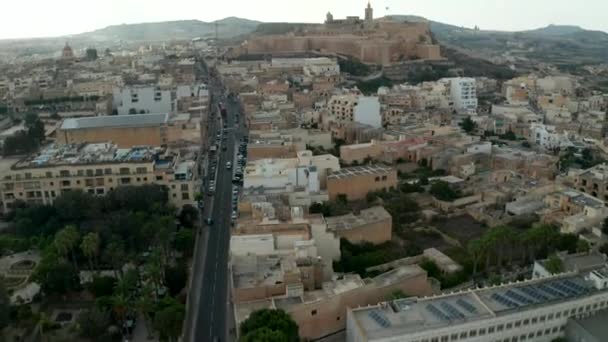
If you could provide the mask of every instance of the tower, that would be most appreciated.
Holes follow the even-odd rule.
[[[333,16],[331,12],[328,12],[326,16],[326,22],[324,23],[328,24],[331,24],[333,21]]]
[[[368,0],[368,4],[365,10],[365,22],[372,22],[373,20],[373,9],[369,0]]]
[[[62,51],[62,58],[67,59],[73,58],[74,56],[72,48],[71,48],[67,42],[66,43]]]

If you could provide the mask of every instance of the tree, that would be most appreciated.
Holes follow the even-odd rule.
[[[470,241],[467,246],[467,250],[469,254],[470,254],[473,261],[473,275],[474,277],[477,273],[478,268],[478,264],[480,260],[483,253],[483,244],[481,240],[480,239],[476,239]]]
[[[411,297],[406,294],[406,293],[399,289],[392,292],[389,297],[389,300],[394,300],[406,298]]]
[[[608,255],[608,243],[603,244],[599,249],[599,252],[604,253],[602,254]]]
[[[443,181],[435,181],[431,186],[429,193],[433,195],[437,199],[443,201],[452,201],[460,197],[457,191],[453,190],[451,186],[447,182]]]
[[[71,257],[74,267],[77,271],[78,267],[74,251],[76,246],[77,246],[80,238],[80,234],[74,225],[69,225],[60,231],[55,235],[54,245],[58,253],[68,259],[69,255]]]
[[[284,310],[264,309],[261,310],[255,311],[242,323],[240,328],[243,341],[255,341],[252,339],[248,339],[247,335],[254,336],[256,330],[259,330],[265,328],[271,331],[276,331],[284,334],[285,340],[280,341],[293,342],[299,342],[298,327],[294,320]]]
[[[159,334],[161,341],[167,341],[171,342],[177,340],[181,334],[182,327],[185,316],[185,307],[181,304],[177,302],[157,312],[156,313],[154,319],[154,327]]]
[[[467,133],[471,133],[475,131],[477,127],[477,125],[470,117],[466,117],[460,124],[461,128]]]
[[[45,294],[63,294],[78,287],[78,275],[75,269],[64,259],[52,252],[48,252],[43,257],[37,267],[32,277],[32,279],[39,283]]]
[[[122,276],[122,267],[125,262],[126,255],[123,241],[116,238],[113,238],[107,245],[103,256],[106,261],[113,266],[116,278],[120,273]]]
[[[186,256],[191,256],[193,252],[195,243],[195,235],[192,229],[180,229],[175,235],[173,243],[173,248],[177,251],[182,253]]]
[[[170,294],[173,296],[177,296],[186,285],[188,277],[187,267],[184,262],[174,267],[167,268],[165,272],[164,279]]]
[[[98,234],[94,232],[86,234],[83,239],[80,246],[83,253],[88,260],[89,265],[91,272],[94,272],[95,268],[97,265],[97,260],[99,253],[100,240]]]
[[[199,210],[192,206],[192,205],[186,204],[188,205],[184,205],[180,212],[179,219],[181,225],[188,228],[193,228],[197,222],[199,215]]]
[[[81,312],[77,319],[78,330],[81,337],[92,339],[96,341],[105,341],[109,340],[108,329],[111,323],[110,318],[110,313],[106,310],[95,307],[88,310]]]
[[[580,253],[585,253],[589,252],[590,248],[590,246],[588,242],[584,240],[580,239],[579,239],[577,243],[577,252]]]
[[[546,270],[552,274],[556,274],[560,273],[564,271],[563,263],[561,259],[556,255],[552,255],[546,260],[545,265]]]
[[[94,276],[92,282],[88,284],[88,290],[97,298],[107,296],[111,296],[113,293],[117,282],[115,278],[108,276]]]
[[[9,325],[10,319],[10,310],[11,312],[10,299],[6,287],[2,278],[0,278],[0,337],[3,329]]]
[[[245,335],[240,338],[240,342],[288,342],[288,339],[282,331],[272,330],[266,327],[262,327],[251,332]]]

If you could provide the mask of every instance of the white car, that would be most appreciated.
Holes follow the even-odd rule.
[[[232,220],[236,220],[237,218],[237,212],[235,211],[233,211],[231,216]]]
[[[226,169],[231,169],[232,167],[232,163],[231,162],[227,162],[226,165]]]

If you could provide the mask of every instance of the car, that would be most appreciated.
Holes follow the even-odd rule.
[[[226,169],[231,169],[232,167],[232,163],[231,162],[227,162],[226,165]]]
[[[201,201],[198,201],[198,207],[201,211],[202,210],[204,209],[204,203],[201,199]]]
[[[227,149],[228,148],[224,145],[222,148],[222,151],[226,151]]]
[[[237,218],[237,212],[235,211],[233,211],[231,217],[232,220],[236,220]]]
[[[214,222],[212,218],[210,217],[205,220],[207,221],[205,221],[208,226],[212,226]]]

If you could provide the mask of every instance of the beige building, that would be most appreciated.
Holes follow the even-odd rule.
[[[330,200],[336,200],[339,195],[346,195],[348,200],[357,200],[364,199],[369,192],[384,190],[388,190],[396,187],[398,182],[396,170],[390,167],[382,165],[366,165],[363,166],[344,168],[338,171],[335,171],[327,177],[327,188]]]
[[[143,146],[126,149],[122,149],[112,143],[83,144],[49,145],[39,153],[30,156],[14,164],[9,171],[5,172],[0,183],[2,195],[2,206],[5,211],[10,211],[18,199],[29,203],[50,204],[60,195],[69,191],[80,190],[96,195],[104,195],[121,186],[155,184],[167,186],[169,201],[179,208],[186,204],[193,204],[198,182],[198,177],[194,151],[175,151],[157,147]]]
[[[169,114],[141,114],[137,115],[127,115],[105,116],[86,118],[73,118],[65,119],[57,133],[57,141],[62,144],[97,143],[110,141],[122,148],[144,145],[153,146],[157,146],[166,145],[168,141],[166,132],[169,119]]]
[[[400,291],[409,295],[427,296],[433,293],[425,271],[416,265],[409,266],[401,266],[374,278],[362,279],[357,275],[344,275],[340,280],[324,282],[322,287],[313,291],[302,291],[302,286],[298,287],[294,286],[281,295],[277,295],[261,300],[235,304],[236,324],[240,325],[253,312],[264,308],[281,309],[289,313],[298,325],[300,338],[314,340],[338,332],[344,329],[346,325],[346,315],[348,308],[353,308],[375,304],[386,301],[394,291]]]
[[[346,215],[334,217],[329,217],[325,218],[327,225],[327,230],[334,233],[337,237],[345,239],[354,244],[369,242],[375,244],[380,244],[391,240],[392,236],[392,217],[383,207],[378,206],[371,208],[362,210],[358,215],[351,213]]]

